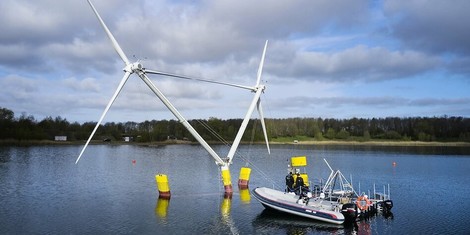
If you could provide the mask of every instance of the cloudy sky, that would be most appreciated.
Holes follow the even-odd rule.
[[[300,117],[342,118],[361,117],[470,116],[470,8],[470,0],[416,0],[370,1],[352,0],[244,1],[220,1],[94,0],[93,3],[131,61],[139,60],[146,68],[245,85],[254,85],[260,59],[265,41],[269,40],[262,80],[268,86],[262,97],[265,116],[271,118]],[[122,78],[124,64],[115,51],[86,0],[59,1],[55,0],[1,0],[0,8],[0,106],[14,111],[17,117],[22,114],[33,115],[38,121],[48,116],[60,116],[72,122],[97,121]],[[150,75],[151,79],[187,119],[217,117],[222,119],[243,117],[253,95],[249,91],[217,85]],[[135,74],[130,78],[104,120],[116,122],[173,119],[172,115]]]

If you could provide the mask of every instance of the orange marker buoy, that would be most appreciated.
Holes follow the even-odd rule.
[[[392,165],[395,166],[398,164],[395,162],[393,162]]]

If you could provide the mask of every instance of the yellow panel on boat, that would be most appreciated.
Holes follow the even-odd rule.
[[[295,156],[297,157],[292,157],[291,160],[291,166],[294,167],[298,167],[305,166],[307,165],[307,161],[306,156]]]

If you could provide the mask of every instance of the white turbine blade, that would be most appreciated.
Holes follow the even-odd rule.
[[[267,148],[268,152],[269,155],[270,153],[270,149],[269,142],[268,138],[267,131],[264,119],[264,116],[261,105],[261,99],[259,99],[257,103],[257,109],[260,116],[260,120],[261,122],[264,135]]]
[[[127,57],[121,48],[112,34],[102,19],[97,11],[93,5],[90,0],[87,0],[101,24],[112,43],[114,48],[126,65],[129,65],[130,63]]]
[[[106,114],[120,92],[131,74],[130,72],[126,72],[119,85],[111,99],[105,109],[99,120],[91,134],[88,139],[85,145],[81,151],[75,163],[76,164],[77,164],[85,150],[91,140],[97,129],[100,125]]]
[[[263,52],[262,56],[258,70],[257,75],[257,81],[256,86],[259,86],[261,79],[262,72],[264,63],[265,56],[268,43],[268,40],[266,40],[266,41]]]
[[[222,82],[206,79],[190,77],[189,76],[174,74],[166,72],[145,69],[145,73],[153,74],[171,77],[184,79],[191,80],[199,81],[217,84],[230,86],[234,87],[241,88],[249,90],[254,90],[255,88],[247,86],[230,83]]]

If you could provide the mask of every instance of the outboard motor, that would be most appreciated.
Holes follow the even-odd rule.
[[[344,216],[346,221],[349,221],[354,222],[358,216],[358,208],[356,204],[354,203],[347,203],[342,206],[341,212]]]
[[[391,212],[391,210],[393,207],[393,201],[391,200],[386,200],[384,201],[383,202],[383,208],[384,212]]]

